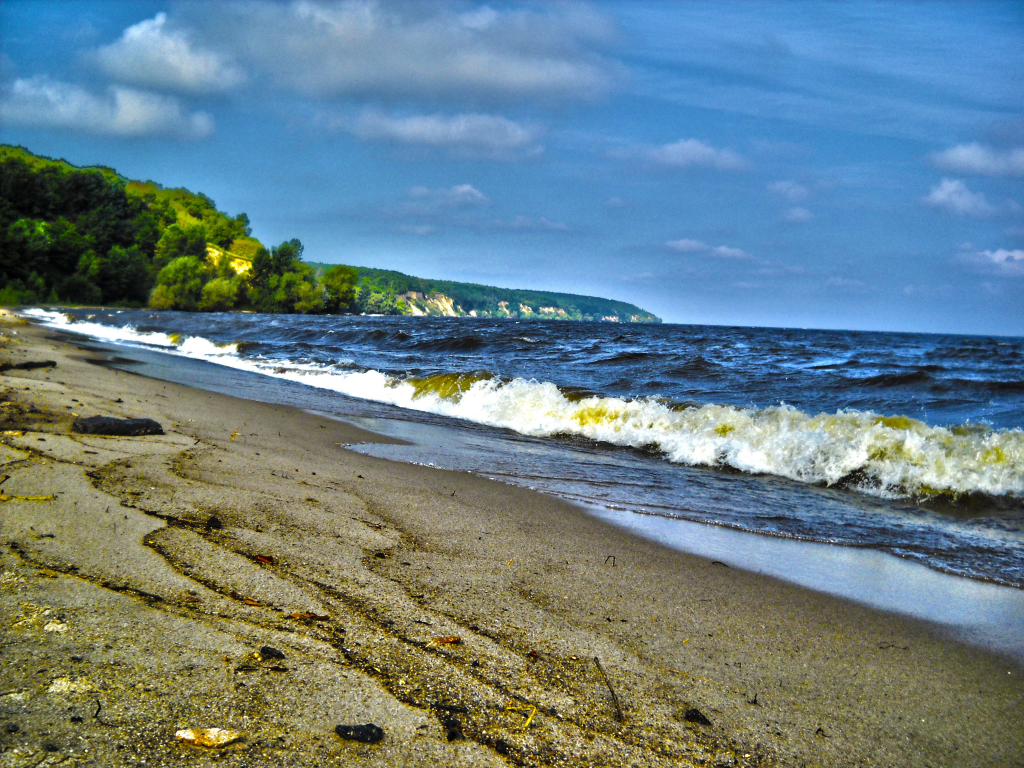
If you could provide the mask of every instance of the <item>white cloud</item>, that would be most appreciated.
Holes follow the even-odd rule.
[[[183,31],[166,30],[167,15],[159,12],[153,19],[145,20],[127,28],[116,42],[98,49],[96,59],[104,73],[118,81],[153,88],[173,90],[197,94],[228,90],[244,81],[244,72],[226,56],[215,52],[193,48]]]
[[[691,239],[682,239],[666,242],[666,248],[682,253],[703,253],[714,257],[726,259],[751,259],[751,255],[740,249],[723,245],[715,247],[710,246],[700,241]]]
[[[678,168],[691,167],[710,167],[722,170],[743,170],[750,164],[732,149],[717,149],[696,139],[691,138],[664,145],[637,150],[628,150],[623,154],[627,156],[639,156],[646,161],[658,166]]]
[[[781,181],[772,182],[767,185],[768,191],[781,196],[790,202],[797,203],[804,201],[810,196],[810,191],[807,187],[792,180],[779,180]]]
[[[495,220],[491,224],[496,229],[519,230],[541,230],[563,232],[571,231],[571,228],[563,222],[551,220],[545,217],[541,217],[537,222],[528,217],[522,216],[518,216],[509,221]]]
[[[982,193],[971,192],[962,181],[945,178],[922,200],[925,204],[958,214],[982,218],[993,215],[996,210],[986,199]]]
[[[982,271],[1006,277],[1024,277],[1024,249],[1004,249],[977,251],[962,249],[961,254],[962,259],[978,268]]]
[[[127,137],[163,136],[185,139],[197,139],[210,135],[214,128],[213,118],[204,112],[186,113],[175,98],[122,87],[111,87],[102,95],[95,95],[78,86],[41,76],[15,80],[0,102],[4,121],[9,124],[59,129],[103,135]]]
[[[709,250],[710,246],[698,240],[688,239],[681,239],[667,242],[666,245],[669,249],[684,253],[689,253],[704,252]]]
[[[805,223],[813,220],[814,216],[812,212],[803,207],[792,207],[783,214],[783,221],[790,223]]]
[[[297,0],[287,4],[264,2],[239,4],[226,8],[230,20],[218,22],[230,44],[244,59],[265,70],[279,85],[319,98],[354,95],[424,99],[452,97],[491,101],[512,98],[590,99],[606,92],[620,79],[622,67],[602,57],[597,50],[614,36],[614,27],[606,17],[578,6],[555,5],[533,9],[483,9],[461,14],[449,3],[372,2],[359,0],[332,3]]]
[[[545,217],[540,217],[538,224],[541,229],[552,231],[569,231],[570,227],[563,222],[550,220]]]
[[[537,155],[544,149],[536,143],[538,130],[497,115],[470,113],[447,116],[438,114],[403,117],[393,117],[374,110],[365,110],[349,127],[352,133],[364,140],[388,141],[448,149],[467,154],[481,155],[497,159]]]
[[[932,155],[932,162],[939,168],[957,173],[985,175],[1024,175],[1024,146],[1002,151],[998,151],[975,142],[975,143],[957,145],[939,153]]]
[[[402,232],[419,236],[424,236],[432,233],[435,231],[435,227],[428,225],[406,224],[408,225],[401,225],[397,228]]]
[[[829,287],[844,289],[848,290],[853,289],[861,289],[867,287],[865,283],[861,280],[838,277],[830,277],[825,281],[825,285]]]
[[[407,192],[408,196],[419,201],[424,201],[437,208],[456,208],[473,206],[486,205],[490,203],[489,198],[469,183],[446,188],[432,189],[421,186],[411,187]]]

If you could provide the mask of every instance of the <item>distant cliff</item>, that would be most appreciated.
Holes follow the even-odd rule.
[[[471,283],[420,278],[394,271],[363,267],[353,267],[357,275],[359,292],[366,302],[366,311],[384,314],[396,314],[463,317],[572,320],[618,322],[660,323],[660,318],[632,304],[603,298],[552,292],[502,288]],[[331,265],[310,263],[323,272]]]

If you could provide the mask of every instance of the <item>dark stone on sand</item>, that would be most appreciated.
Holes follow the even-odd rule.
[[[70,718],[70,722],[75,723],[82,723],[84,719],[80,716],[75,715]]]
[[[9,733],[16,733],[20,731],[20,726],[16,723],[8,723],[5,730]]]
[[[356,741],[364,743],[376,743],[382,740],[384,736],[384,731],[377,725],[371,723],[362,725],[338,725],[335,729],[336,734],[342,739]]]
[[[711,722],[698,708],[688,708],[683,714],[683,718],[688,722],[709,726],[713,724]]]
[[[50,742],[47,742],[42,745],[42,749],[46,752],[51,753],[55,753],[59,751],[59,747],[54,744]]]
[[[11,362],[0,363],[0,372],[11,370],[29,370],[54,367],[57,365],[55,361],[27,361],[19,363],[9,363]]]
[[[84,434],[92,434],[108,436],[128,436],[161,435],[165,432],[159,423],[152,419],[145,418],[137,419],[121,419],[96,415],[92,417],[82,417],[76,418],[72,425],[72,431]]]
[[[286,658],[283,652],[270,646],[264,646],[259,649],[259,653],[262,659],[278,659],[282,660]]]
[[[446,737],[449,742],[456,741],[467,740],[463,732],[461,723],[455,717],[446,717],[441,719],[442,724],[446,730]]]
[[[205,527],[209,530],[219,530],[223,528],[223,523],[219,518],[215,516],[211,516],[208,520]]]

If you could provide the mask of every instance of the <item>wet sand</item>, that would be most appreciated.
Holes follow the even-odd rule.
[[[1024,669],[1016,662],[948,639],[930,625],[881,612],[644,541],[553,498],[469,475],[389,462],[345,451],[347,443],[382,439],[346,424],[293,409],[214,394],[105,368],[72,343],[8,318],[0,323],[0,361],[54,360],[57,367],[2,373],[0,524],[0,765],[46,765],[73,758],[85,765],[556,765],[635,766],[716,765],[1013,766],[1024,752]],[[155,418],[166,435],[111,438],[72,434],[73,415]],[[173,734],[188,727],[230,727],[245,738],[216,750],[186,746]],[[342,741],[334,726],[370,722],[385,729],[379,744]],[[283,659],[257,653],[265,645],[283,652]],[[611,686],[625,716],[619,722]]]

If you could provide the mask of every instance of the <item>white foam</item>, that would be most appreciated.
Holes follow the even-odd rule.
[[[657,446],[669,461],[691,465],[728,466],[745,472],[776,475],[807,483],[832,485],[841,481],[865,493],[887,497],[922,495],[984,493],[996,496],[1024,496],[1024,430],[952,430],[905,418],[885,418],[871,411],[843,410],[833,414],[810,415],[785,405],[760,409],[713,405],[676,409],[658,400],[591,397],[576,401],[566,398],[554,383],[531,380],[469,380],[452,374],[425,380],[401,380],[374,370],[341,372],[331,367],[239,356],[236,345],[218,345],[201,337],[174,337],[160,333],[141,333],[130,326],[119,328],[87,322],[70,322],[63,314],[34,309],[24,312],[46,324],[110,341],[159,347],[167,352],[297,382],[359,398],[509,429],[532,436],[573,435],[623,446]]]

